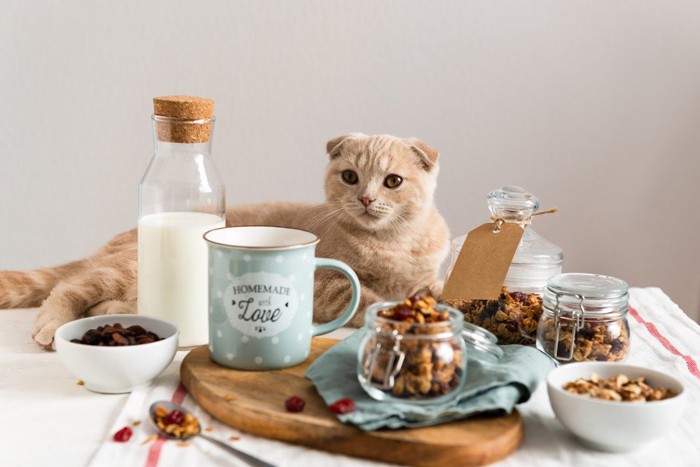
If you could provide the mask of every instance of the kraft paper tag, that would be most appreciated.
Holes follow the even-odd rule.
[[[507,273],[524,231],[520,225],[515,223],[503,223],[497,232],[494,223],[486,223],[469,232],[443,290],[442,299],[455,300],[463,299],[468,300],[479,299],[494,300],[498,299]]]

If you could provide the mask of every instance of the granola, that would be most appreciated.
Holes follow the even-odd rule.
[[[154,421],[159,429],[179,439],[183,439],[200,433],[201,429],[198,421],[191,413],[184,413],[177,409],[170,411],[164,406],[159,405],[155,408],[154,415]]]
[[[671,389],[660,387],[653,387],[648,384],[645,377],[639,377],[633,380],[623,374],[616,375],[607,379],[606,380],[593,372],[589,380],[580,378],[572,382],[568,382],[563,385],[563,389],[569,392],[594,398],[598,398],[611,401],[632,402],[641,402],[656,401],[670,398],[676,396],[677,392]]]
[[[465,321],[475,324],[493,333],[498,339],[498,344],[511,344],[534,345],[536,337],[538,322],[542,313],[542,298],[539,294],[510,291],[504,286],[498,300],[445,300],[446,304],[458,309],[464,314]]]
[[[459,387],[464,365],[461,336],[454,333],[451,327],[449,312],[438,310],[434,297],[428,296],[413,296],[389,309],[380,311],[377,316],[385,319],[378,323],[378,331],[366,341],[363,356],[363,367],[372,383],[386,386],[386,391],[398,398],[417,399],[430,399],[445,395]],[[399,363],[399,354],[403,354],[403,361]],[[391,379],[388,373],[395,373]],[[393,384],[386,385],[392,379]]]
[[[550,355],[560,361],[573,361],[577,362],[594,361],[605,361],[614,362],[624,360],[629,350],[629,329],[626,319],[601,320],[591,319],[585,320],[582,328],[576,330],[574,338],[574,320],[570,318],[561,316],[559,318],[560,326],[557,345],[557,335],[556,322],[553,316],[546,314],[541,320],[538,338],[541,348]]]

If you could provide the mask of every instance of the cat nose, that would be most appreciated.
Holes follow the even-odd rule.
[[[375,201],[375,198],[373,198],[369,196],[363,196],[359,198],[358,198],[362,203],[365,207],[369,206],[371,203]]]

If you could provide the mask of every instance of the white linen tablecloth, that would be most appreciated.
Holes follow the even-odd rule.
[[[185,398],[185,405],[194,409],[205,427],[211,427],[211,435],[227,440],[230,436],[239,437],[232,445],[279,466],[346,466],[381,465],[369,461],[337,455],[253,436],[227,427],[208,416],[178,386],[179,365],[186,352],[179,352],[171,366],[151,386],[128,395],[108,395],[92,393],[78,384],[61,364],[56,353],[41,351],[29,337],[36,310],[0,310],[0,416],[2,420],[0,465],[13,467],[46,465],[69,466],[171,466],[246,465],[202,439],[183,447],[172,441],[141,443],[152,432],[147,425],[146,411],[151,402],[158,399]],[[658,288],[632,288],[631,305],[634,309],[629,316],[632,338],[631,351],[627,363],[657,369],[674,374],[685,383],[688,393],[688,408],[679,425],[665,437],[631,453],[613,454],[594,451],[577,444],[555,418],[548,401],[545,383],[541,384],[530,401],[517,407],[525,422],[525,440],[516,452],[496,465],[503,466],[552,466],[556,465],[595,466],[700,466],[700,326],[691,320]],[[134,436],[128,444],[112,442],[113,433],[127,424],[134,429]],[[349,334],[347,329],[329,336],[341,338]],[[137,426],[132,425],[137,420],[145,422]]]

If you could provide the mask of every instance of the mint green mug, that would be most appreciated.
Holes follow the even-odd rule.
[[[356,274],[347,264],[337,260],[325,258],[315,258],[315,249],[320,239],[311,232],[290,228],[263,226],[243,226],[213,229],[203,234],[208,246],[209,283],[209,348],[211,359],[222,366],[246,370],[270,370],[294,366],[304,361],[309,355],[312,337],[328,333],[346,324],[358,309],[360,294],[360,284]],[[314,273],[317,268],[329,268],[340,272],[348,278],[352,292],[350,304],[336,320],[319,325],[312,324],[313,311]]]

